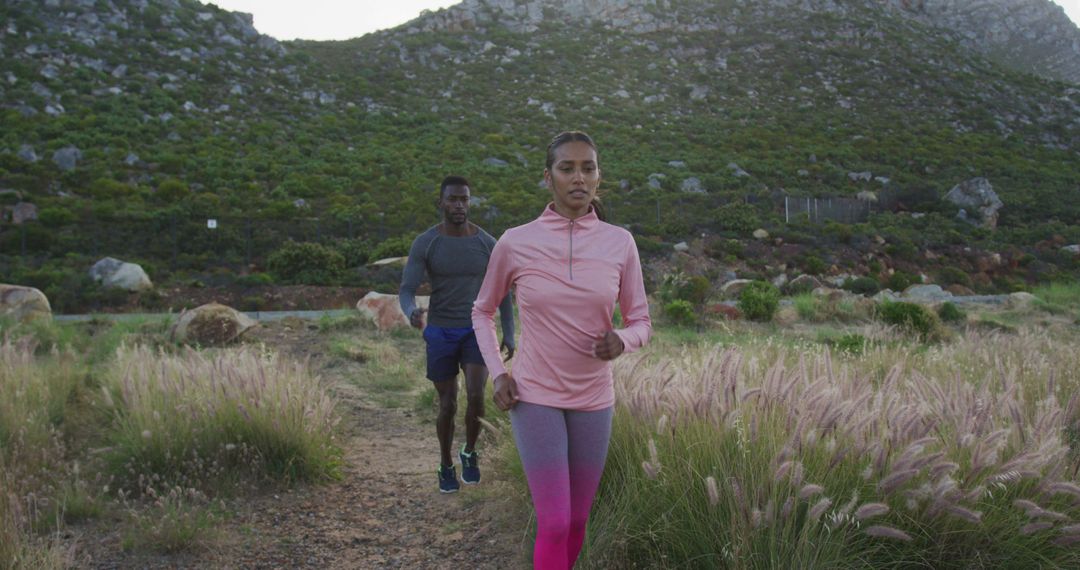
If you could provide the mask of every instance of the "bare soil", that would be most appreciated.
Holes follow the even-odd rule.
[[[259,342],[294,357],[309,358],[312,371],[335,384],[345,412],[344,468],[342,480],[268,490],[228,502],[229,515],[208,545],[175,555],[124,550],[116,522],[102,521],[72,530],[68,540],[77,545],[76,566],[90,568],[310,568],[405,569],[448,568],[505,569],[528,568],[530,541],[524,530],[529,518],[511,485],[501,479],[490,461],[482,462],[484,480],[477,486],[463,486],[461,492],[445,495],[438,492],[435,470],[438,460],[438,446],[431,414],[402,408],[382,409],[365,387],[349,381],[349,372],[362,364],[332,356],[325,335],[313,323],[293,318],[255,328],[246,342]],[[459,413],[458,436],[464,434]]]

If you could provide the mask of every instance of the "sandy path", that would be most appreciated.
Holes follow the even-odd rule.
[[[344,402],[345,462],[342,480],[316,485],[302,485],[261,496],[230,500],[229,509],[233,513],[207,548],[175,555],[155,555],[121,550],[119,536],[108,533],[106,520],[76,534],[81,545],[78,566],[97,568],[289,568],[424,569],[429,568],[526,569],[529,542],[522,530],[524,518],[518,502],[509,500],[513,490],[487,465],[483,482],[446,496],[438,492],[435,471],[439,449],[432,424],[406,409],[386,409],[376,405],[363,388],[347,380],[352,365],[327,356],[326,338],[311,326],[294,323],[264,325],[254,339],[293,356],[307,356],[315,373],[339,385],[338,394]],[[458,437],[464,435],[459,416]]]

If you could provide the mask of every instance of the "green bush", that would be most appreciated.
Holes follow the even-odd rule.
[[[951,302],[945,302],[938,308],[937,313],[940,319],[945,322],[963,322],[966,318],[966,313],[957,307],[957,305]]]
[[[770,283],[763,281],[756,281],[747,285],[740,295],[738,303],[739,309],[748,320],[759,321],[767,321],[771,320],[779,305],[780,293],[778,289]]]
[[[900,292],[912,285],[920,282],[918,278],[912,274],[897,270],[890,277],[888,281],[888,288],[894,291]]]
[[[878,307],[878,318],[885,323],[898,327],[906,332],[914,334],[926,340],[934,340],[938,338],[940,333],[940,321],[936,315],[921,305],[904,302],[885,302]]]
[[[684,300],[674,300],[664,306],[664,313],[668,320],[673,324],[681,326],[692,326],[696,321],[696,314],[693,305]]]
[[[259,272],[237,277],[236,282],[238,285],[251,287],[258,286],[269,286],[274,284],[274,278],[268,273]]]
[[[731,203],[716,208],[714,216],[714,224],[723,231],[728,231],[740,233],[745,233],[753,231],[760,226],[760,221],[757,210],[751,205],[743,203]]]
[[[965,272],[955,267],[949,266],[941,269],[937,275],[938,282],[943,286],[947,286],[956,284],[966,287],[970,287],[972,283],[969,275]]]
[[[700,275],[696,275],[688,278],[678,291],[678,298],[688,302],[694,306],[699,306],[705,303],[709,295],[711,289],[711,285],[708,279]]]
[[[849,278],[843,283],[842,288],[853,293],[866,296],[872,296],[880,291],[880,283],[875,279],[870,277],[862,276],[863,277]]]
[[[370,243],[363,239],[345,239],[337,241],[334,245],[335,249],[342,255],[345,261],[346,267],[356,267],[364,265],[369,261],[371,249]]]
[[[860,334],[856,333],[847,333],[833,340],[832,344],[835,349],[840,352],[847,352],[856,355],[863,353],[868,343],[867,338]]]
[[[345,261],[342,255],[336,251],[320,244],[309,242],[295,242],[290,240],[268,257],[267,264],[270,271],[279,281],[290,283],[320,285],[332,284],[338,281],[345,268]]]
[[[395,257],[403,257],[408,255],[413,239],[412,237],[406,236],[400,236],[398,237],[390,238],[383,241],[374,247],[371,251],[369,259],[376,260]]]
[[[803,271],[807,274],[812,275],[819,275],[827,269],[826,263],[820,258],[811,254],[803,259],[802,264]]]

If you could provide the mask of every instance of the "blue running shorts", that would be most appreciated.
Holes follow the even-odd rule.
[[[427,378],[434,382],[441,382],[455,378],[460,370],[464,369],[464,364],[476,364],[485,365],[476,340],[475,333],[472,327],[443,327],[428,325],[422,333],[427,346]]]

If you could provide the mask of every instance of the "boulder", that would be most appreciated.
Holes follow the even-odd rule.
[[[802,274],[788,282],[787,289],[791,291],[812,291],[822,287],[822,282],[814,276],[806,274]]]
[[[1014,309],[1021,309],[1021,310],[1030,308],[1037,298],[1030,293],[1024,292],[1015,292],[1008,295],[1008,299],[1007,304],[1009,308]]]
[[[764,228],[760,228],[756,230],[752,234],[755,239],[762,240],[769,239],[770,235],[767,230],[763,229]]]
[[[81,150],[73,146],[68,146],[54,152],[52,160],[61,171],[70,171],[76,168],[78,161],[82,159],[82,154]]]
[[[216,303],[209,303],[181,313],[177,322],[172,328],[170,334],[173,341],[188,344],[197,344],[205,346],[218,346],[234,342],[247,331],[258,325],[256,321],[230,307]]]
[[[724,298],[737,298],[741,293],[753,280],[745,279],[736,279],[726,282],[721,288],[721,292]]]
[[[915,300],[938,301],[953,297],[953,294],[942,289],[939,285],[933,284],[917,284],[907,287],[903,292],[903,297]]]
[[[38,209],[33,203],[25,202],[18,202],[12,209],[12,223],[18,225],[30,221],[38,219]]]
[[[996,228],[998,213],[1003,203],[994,191],[991,184],[986,178],[979,177],[962,182],[954,187],[945,195],[944,200],[951,202],[961,208],[957,215],[958,219],[990,229]]]
[[[24,322],[40,318],[51,319],[52,314],[50,304],[47,298],[40,290],[30,287],[16,285],[0,284],[0,316],[11,317],[20,322]]]
[[[125,262],[110,257],[106,257],[94,264],[89,271],[90,277],[99,282],[106,288],[119,288],[131,291],[142,291],[152,289],[154,285],[144,270],[137,264]]]
[[[688,193],[694,193],[701,194],[706,192],[705,188],[704,188],[700,179],[696,177],[691,177],[684,180],[681,185],[681,191]]]
[[[402,313],[398,295],[388,294],[383,294],[371,291],[355,305],[358,311],[373,322],[378,330],[384,331],[399,327],[409,327],[408,317]],[[430,297],[426,296],[416,296],[416,306],[423,309],[428,309]]]
[[[1075,245],[1070,245],[1062,247],[1062,251],[1076,255],[1080,255],[1080,244],[1073,244]]]
[[[677,252],[688,252],[690,248],[688,244],[684,241],[678,243],[674,245],[674,250]]]

